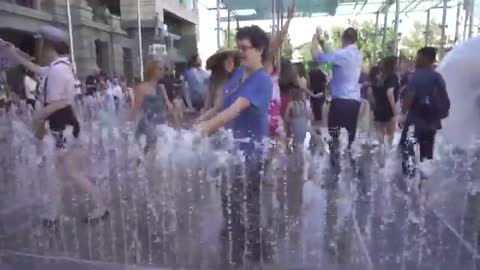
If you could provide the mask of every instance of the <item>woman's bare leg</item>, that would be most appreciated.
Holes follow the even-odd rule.
[[[64,154],[63,158],[63,162],[64,168],[68,175],[71,180],[81,191],[88,194],[92,197],[96,207],[93,212],[89,215],[88,219],[93,219],[100,218],[107,213],[106,203],[104,198],[98,189],[80,170],[77,157],[77,153],[75,153],[75,150],[71,149],[70,152]]]
[[[49,187],[49,191],[47,192],[48,196],[48,206],[47,213],[44,214],[44,226],[49,227],[55,230],[58,224],[58,220],[61,210],[62,200],[64,189],[63,180],[66,176],[65,171],[63,164],[63,159],[58,156],[55,160],[55,168],[56,178],[52,179],[49,179],[49,182],[55,181]]]
[[[374,125],[375,126],[376,138],[378,141],[380,145],[384,145],[385,141],[385,124],[382,122],[380,122],[376,121]]]
[[[385,125],[385,132],[387,144],[390,149],[393,145],[393,141],[396,129],[396,125],[397,123],[395,118],[391,118],[393,119]]]

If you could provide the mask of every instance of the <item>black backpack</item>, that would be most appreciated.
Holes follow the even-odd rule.
[[[420,104],[422,115],[425,119],[433,121],[445,119],[449,116],[450,104],[450,100],[446,88],[445,83],[440,73],[436,73],[433,83],[432,91],[428,94],[421,98]]]

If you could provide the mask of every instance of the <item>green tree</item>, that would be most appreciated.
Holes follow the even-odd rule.
[[[230,29],[230,35],[228,35],[228,31],[226,30],[224,30],[223,41],[223,47],[226,48],[234,48],[236,45],[236,30]]]
[[[307,42],[303,44],[297,47],[296,50],[299,50],[301,57],[302,55],[303,63],[307,63],[313,60],[311,53],[311,42]]]
[[[401,53],[407,57],[411,59],[415,56],[416,52],[425,45],[425,36],[426,24],[416,21],[414,24],[414,30],[406,36],[402,38],[401,43]],[[431,22],[430,26],[430,30],[428,34],[429,46],[440,48],[441,46],[441,24],[435,22]]]

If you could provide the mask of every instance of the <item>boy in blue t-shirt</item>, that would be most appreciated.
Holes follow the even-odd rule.
[[[243,253],[247,254],[246,259],[255,264],[260,264],[262,249],[264,260],[271,258],[262,246],[260,231],[261,210],[260,201],[262,177],[264,148],[261,143],[269,134],[269,107],[273,90],[273,83],[269,75],[263,68],[263,63],[266,57],[269,44],[269,39],[266,33],[257,26],[250,26],[239,29],[236,36],[240,59],[242,68],[235,73],[224,88],[223,111],[211,119],[197,125],[196,129],[204,134],[210,134],[224,126],[232,131],[238,142],[238,146],[245,156],[245,174],[241,173],[242,167],[233,169],[238,173],[231,183],[231,193],[227,194],[228,189],[222,188],[222,201],[231,203],[222,205],[225,220],[231,220],[229,228],[225,228],[223,232],[230,231],[233,241],[231,249],[228,253],[233,255],[232,262],[239,265],[243,264]],[[242,223],[243,217],[243,201],[246,201],[246,212],[248,222],[246,226]],[[222,183],[222,187],[228,186],[228,183]]]
[[[262,149],[258,148],[262,141],[269,136],[269,122],[268,111],[272,95],[273,85],[271,78],[265,70],[262,68],[247,77],[244,69],[238,70],[224,88],[224,108],[227,108],[235,103],[238,98],[243,98],[249,101],[250,106],[243,111],[235,118],[226,124],[226,128],[231,129],[236,139],[248,139],[248,142],[241,142],[239,146],[246,156],[256,153],[260,154]]]

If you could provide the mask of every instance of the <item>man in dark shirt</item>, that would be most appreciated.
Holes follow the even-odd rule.
[[[321,122],[322,120],[323,105],[325,100],[325,96],[327,87],[327,75],[321,70],[316,62],[312,62],[311,65],[311,69],[309,73],[311,91],[315,94],[323,93],[323,97],[319,98],[311,98],[310,101],[311,102],[313,115],[316,122]]]
[[[445,82],[440,74],[436,72],[433,66],[436,58],[436,49],[432,47],[424,47],[418,51],[416,61],[416,70],[411,76],[404,91],[404,97],[402,107],[402,116],[399,123],[403,130],[400,144],[403,154],[403,168],[405,173],[410,176],[415,175],[415,170],[414,166],[410,166],[408,162],[413,160],[415,155],[414,150],[414,144],[418,142],[420,149],[420,162],[433,159],[434,140],[437,130],[441,129],[441,115],[432,115],[428,109],[433,103],[432,96],[435,90],[446,94],[446,89]],[[409,139],[409,128],[414,127],[413,140]]]

